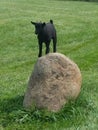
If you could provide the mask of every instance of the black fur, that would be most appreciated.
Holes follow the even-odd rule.
[[[31,20],[31,22],[35,27],[35,33],[37,36],[38,37],[39,51],[38,57],[41,57],[42,55],[42,43],[44,42],[46,45],[46,54],[49,53],[50,49],[49,46],[52,38],[53,42],[53,52],[56,52],[56,45],[57,41],[56,30],[55,28],[52,20],[51,19],[49,23],[45,23],[44,21],[44,23],[40,22],[39,23],[33,22]]]

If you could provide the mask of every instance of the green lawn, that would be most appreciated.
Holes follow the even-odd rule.
[[[88,2],[81,2],[57,0],[0,0],[0,130],[98,130],[98,3]],[[42,110],[38,110],[36,109],[32,111],[26,111],[22,106],[24,94],[26,90],[28,82],[28,79],[31,74],[34,65],[37,60],[38,50],[37,38],[34,33],[34,28],[29,21],[44,21],[48,22],[52,18],[56,27],[58,38],[57,51],[64,54],[76,62],[80,68],[82,74],[83,80],[82,85],[81,92],[76,102],[72,102],[65,106],[61,111],[57,113],[53,113]],[[43,54],[44,55],[45,46],[44,45]],[[52,43],[51,45],[51,53],[52,51]]]

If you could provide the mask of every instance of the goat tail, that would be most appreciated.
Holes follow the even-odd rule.
[[[53,24],[53,20],[50,20],[50,23]]]

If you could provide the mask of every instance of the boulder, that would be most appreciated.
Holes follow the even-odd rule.
[[[27,90],[25,94],[23,104],[25,108],[33,108],[34,106],[34,105],[38,108],[44,108],[50,110],[48,111],[52,111],[56,112],[60,110],[69,100],[73,100],[76,99],[80,92],[82,78],[81,77],[81,73],[78,67],[74,62],[64,55],[59,53],[50,53],[50,54],[43,56],[39,58],[38,59],[36,63],[33,71],[30,77]]]

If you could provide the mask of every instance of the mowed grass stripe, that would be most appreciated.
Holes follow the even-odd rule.
[[[98,16],[98,4],[91,2],[84,2],[52,0],[41,0],[37,1],[33,0],[1,0],[0,3],[0,129],[9,130],[17,129],[20,130],[32,130],[30,129],[39,130],[76,130],[76,129],[83,130],[85,129],[90,130],[97,130],[98,128],[97,122],[98,116],[98,88],[97,90],[98,82],[98,52],[97,54],[98,46]],[[30,76],[38,57],[38,46],[37,39],[34,33],[34,28],[29,21],[44,21],[48,22],[52,18],[57,30],[58,40],[57,47],[57,51],[62,53],[69,57],[77,63],[80,68],[82,75],[83,80],[81,92],[76,102],[72,102],[63,108],[60,112],[56,113],[52,113],[36,109],[33,111],[25,111],[22,105],[23,101],[24,93],[26,89],[28,82],[29,76]],[[45,53],[45,44],[43,47],[43,56]],[[51,45],[51,53],[52,51],[52,43]]]

